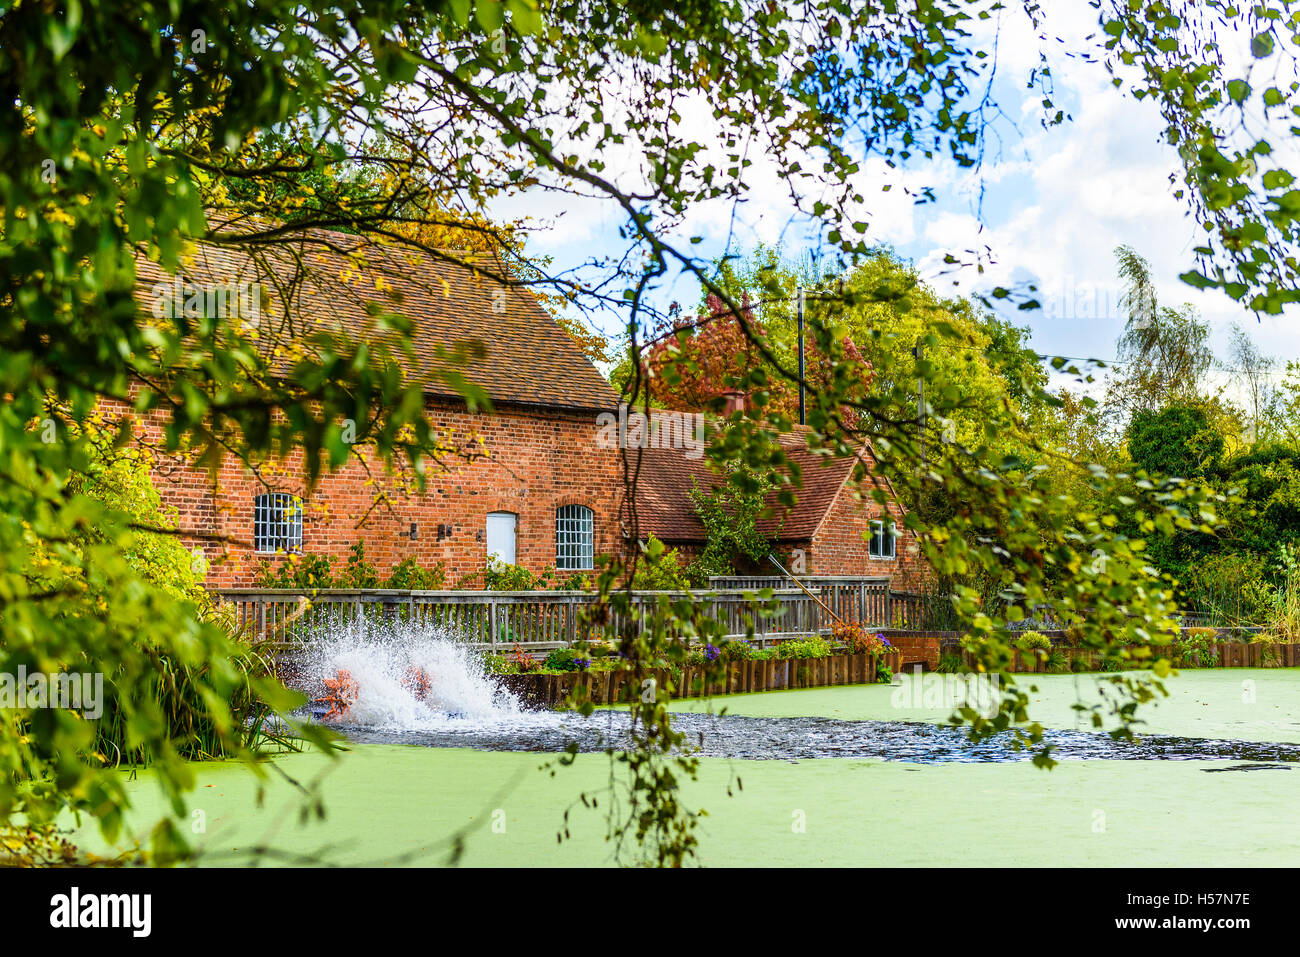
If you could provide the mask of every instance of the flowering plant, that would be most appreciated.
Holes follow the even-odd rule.
[[[883,633],[868,635],[861,625],[838,621],[832,628],[832,640],[843,645],[849,654],[859,654],[868,653],[880,657],[894,650],[894,646],[888,640]]]

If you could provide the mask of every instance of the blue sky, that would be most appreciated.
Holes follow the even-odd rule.
[[[1191,251],[1199,232],[1169,178],[1179,170],[1176,153],[1161,141],[1162,122],[1155,105],[1120,95],[1101,65],[1070,61],[1054,64],[1056,103],[1074,119],[1047,131],[1040,126],[1040,93],[1023,89],[1023,80],[1038,58],[1033,35],[1017,24],[1007,24],[1000,43],[998,98],[1010,121],[999,125],[980,172],[963,171],[946,161],[914,163],[900,172],[868,160],[861,173],[871,222],[868,238],[891,244],[942,292],[968,294],[1015,283],[1036,283],[1042,311],[1007,311],[1008,316],[1031,329],[1033,348],[1044,354],[1111,359],[1124,321],[1119,309],[1113,250],[1120,243],[1131,245],[1151,261],[1161,301],[1172,306],[1190,301],[1210,323],[1215,351],[1226,358],[1227,330],[1239,321],[1264,351],[1284,361],[1300,357],[1300,325],[1295,314],[1258,319],[1219,293],[1201,293],[1176,277],[1193,266]],[[758,162],[752,196],[738,207],[693,211],[679,235],[703,235],[696,252],[716,257],[731,239],[733,252],[782,238],[796,251],[806,240],[775,177],[767,178]],[[623,218],[613,205],[582,201],[551,206],[544,199],[531,206],[526,199],[522,209],[549,226],[530,240],[530,251],[554,257],[557,267],[571,266],[627,247],[617,234]],[[1056,17],[1048,29],[1080,38],[1093,30],[1092,12],[1081,2],[1079,11]],[[984,274],[942,266],[945,253],[979,248],[988,258]],[[658,296],[661,306],[675,298],[690,304],[699,296],[692,282],[667,283]],[[938,201],[918,207],[906,193],[931,186]],[[600,324],[611,333],[620,326],[618,316],[607,316]],[[1230,373],[1218,379],[1232,389]]]

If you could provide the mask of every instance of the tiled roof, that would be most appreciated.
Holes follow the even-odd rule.
[[[681,449],[647,449],[642,450],[636,497],[639,535],[643,538],[650,534],[667,543],[704,542],[706,535],[689,493],[695,483],[702,489],[712,489],[722,484],[723,478],[704,457],[691,458]],[[802,487],[796,490],[797,502],[793,509],[787,510],[777,502],[775,491],[767,498],[771,517],[757,522],[758,530],[771,540],[790,542],[810,540],[855,466],[853,457],[837,458],[812,454],[801,430],[782,436],[781,442],[789,458],[801,467]]]
[[[488,393],[495,403],[593,410],[616,408],[616,393],[563,329],[546,313],[526,286],[499,280],[505,272],[495,260],[484,258],[481,271],[410,248],[377,244],[363,237],[322,230],[305,230],[275,245],[234,247],[203,243],[182,271],[184,280],[196,284],[232,285],[262,282],[266,298],[258,324],[265,340],[278,336],[299,340],[318,330],[342,332],[354,339],[374,341],[395,336],[377,327],[368,305],[378,303],[382,312],[398,312],[410,317],[417,367],[406,369],[409,376],[421,380],[430,395],[456,396],[456,390],[430,375],[439,368],[438,349],[452,350],[462,343],[479,352],[457,370]],[[151,288],[159,281],[172,282],[155,263],[139,259],[137,298],[152,301]],[[281,303],[291,302],[288,321]],[[353,255],[365,258],[361,269]]]

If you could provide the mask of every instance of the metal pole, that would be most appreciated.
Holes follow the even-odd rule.
[[[921,456],[923,465],[926,461],[926,452],[925,433],[926,415],[924,393],[924,377],[921,371],[921,365],[924,359],[924,347],[922,339],[918,339],[914,352],[918,365],[917,387],[918,391],[918,419],[920,428]]]
[[[805,291],[801,285],[797,290],[798,361],[799,391],[799,425],[806,425],[805,402],[805,380],[804,343]]]
[[[794,576],[789,573],[773,554],[769,554],[768,558],[782,573],[786,577],[795,583],[797,587],[815,601],[837,622],[843,624],[843,620],[819,597],[807,588]]]

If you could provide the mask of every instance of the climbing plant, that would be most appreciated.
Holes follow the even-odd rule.
[[[771,510],[766,499],[774,484],[769,477],[743,465],[730,467],[724,481],[709,489],[701,488],[697,480],[692,477],[692,486],[688,491],[697,516],[705,531],[705,543],[698,556],[687,565],[687,574],[696,584],[705,585],[709,577],[735,574],[738,559],[761,566],[772,549],[771,537],[760,529],[759,523]]]

